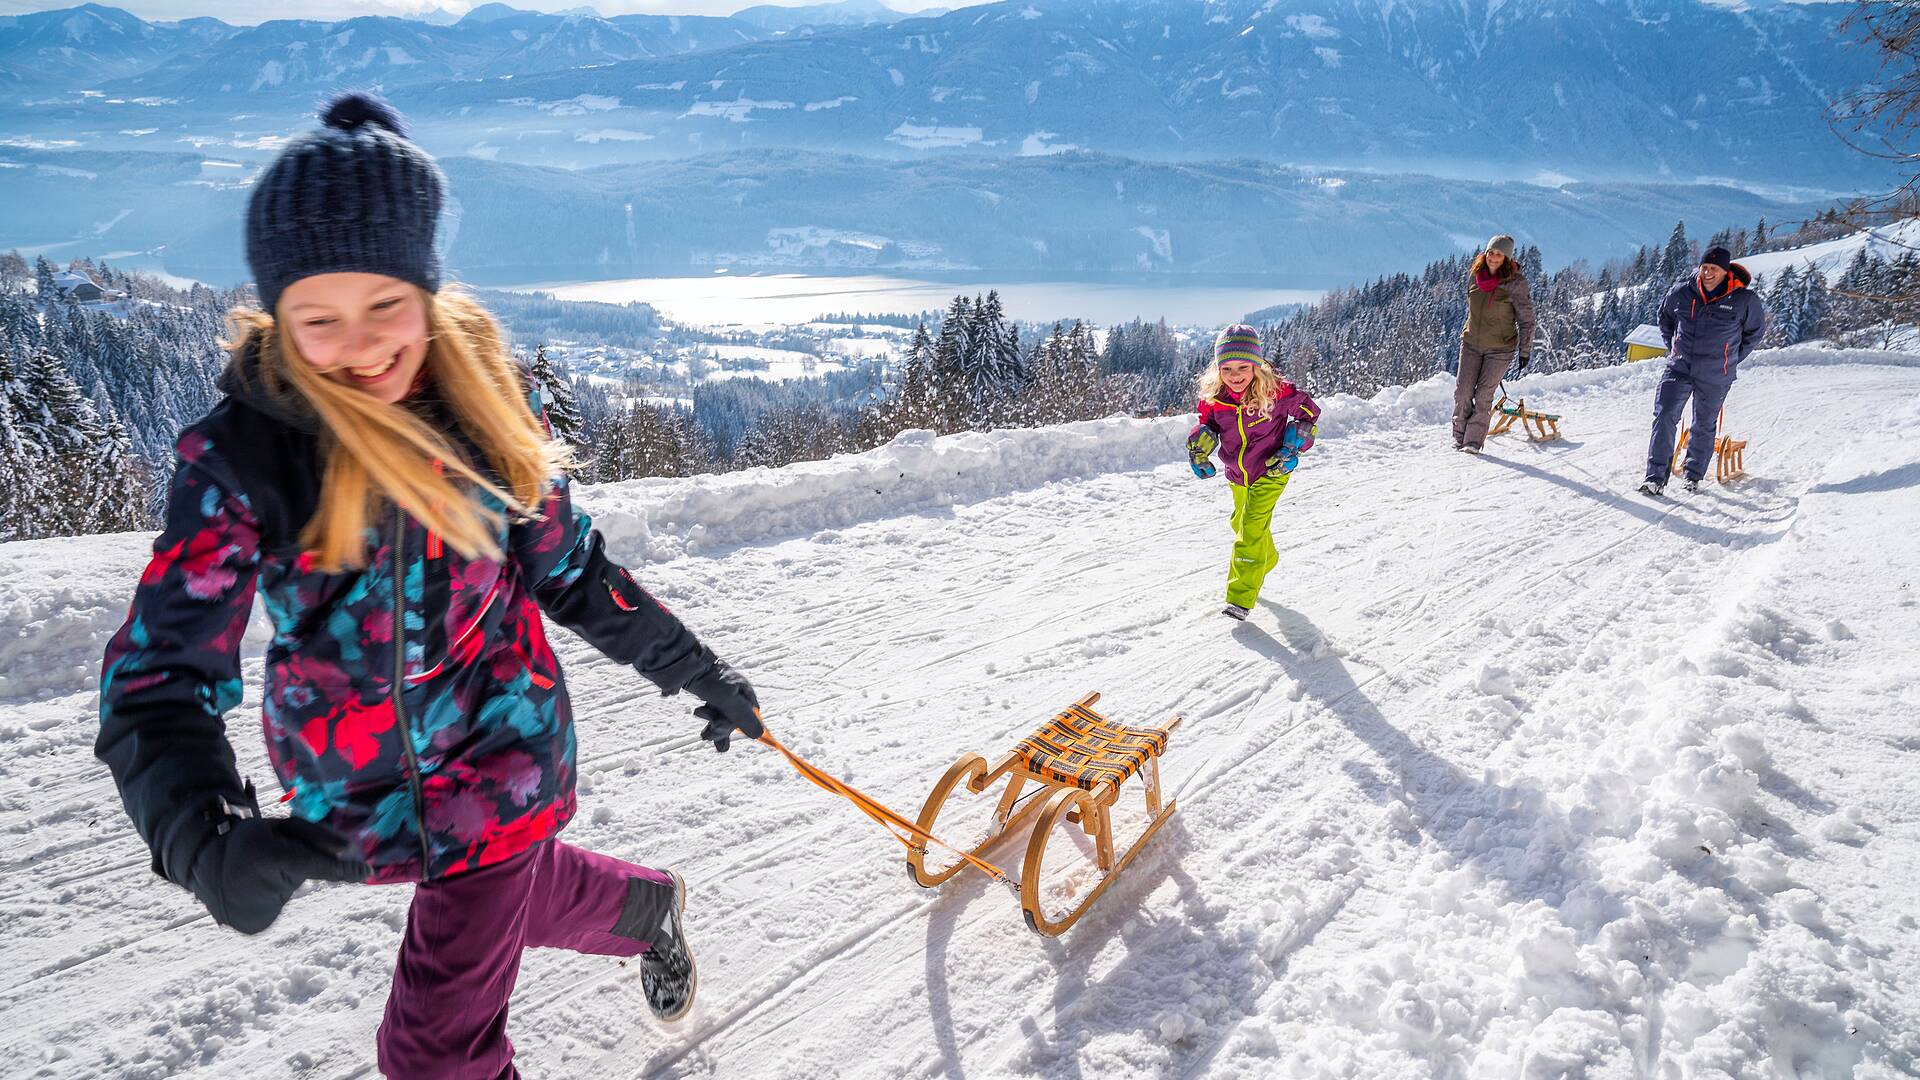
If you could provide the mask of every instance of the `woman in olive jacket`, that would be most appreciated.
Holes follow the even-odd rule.
[[[1457,450],[1479,454],[1490,424],[1494,391],[1518,355],[1518,372],[1528,367],[1536,321],[1529,286],[1514,257],[1515,241],[1510,235],[1495,235],[1472,265],[1467,291],[1468,315],[1462,334],[1452,422],[1453,443]]]

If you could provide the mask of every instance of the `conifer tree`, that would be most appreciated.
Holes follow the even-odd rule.
[[[918,326],[904,363],[898,389],[885,424],[885,436],[889,439],[900,431],[916,428],[938,428],[937,404],[936,347],[924,322]]]
[[[1678,222],[1674,228],[1661,254],[1657,270],[1662,281],[1670,283],[1685,275],[1693,262],[1691,247],[1686,235],[1684,222]]]
[[[537,346],[530,367],[531,377],[544,389],[547,419],[555,436],[578,448],[584,448],[587,444],[585,428],[570,379],[558,369],[548,355],[545,344]]]
[[[1802,294],[1798,269],[1790,263],[1779,271],[1771,285],[1763,294],[1766,298],[1767,320],[1766,344],[1773,346],[1796,344],[1803,339],[1802,314],[1800,309]]]
[[[967,331],[971,316],[971,307],[964,294],[955,296],[949,307],[934,345],[932,390],[933,428],[943,433],[959,430],[965,423],[970,404],[967,386],[966,356],[969,348]]]
[[[0,392],[0,542],[37,536],[40,497],[37,480],[40,471],[35,465],[32,451],[20,434],[16,424],[16,410],[10,394]],[[0,338],[0,387],[13,382],[13,374],[6,341]]]
[[[1798,306],[1800,312],[1802,340],[1828,336],[1830,316],[1830,292],[1824,275],[1816,265],[1809,265],[1802,277]]]

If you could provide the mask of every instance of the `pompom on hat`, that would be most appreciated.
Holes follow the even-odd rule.
[[[1265,362],[1259,331],[1253,327],[1245,324],[1235,324],[1222,329],[1217,336],[1214,348],[1216,365],[1233,361],[1242,361],[1264,366]]]
[[[350,93],[336,97],[319,113],[323,128],[294,139],[257,179],[249,202],[245,241],[247,257],[264,311],[272,314],[284,289],[302,278],[332,272],[366,272],[395,277],[433,293],[441,285],[442,267],[435,246],[436,223],[445,198],[446,180],[433,158],[407,139],[404,121],[388,103],[367,94]]]

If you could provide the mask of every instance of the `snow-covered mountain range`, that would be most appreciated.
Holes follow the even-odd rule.
[[[1772,183],[1848,189],[1883,175],[1874,161],[1844,151],[1827,126],[1827,105],[1877,76],[1877,57],[1839,32],[1850,4],[1716,4],[1687,0],[1468,0],[1458,4],[1331,0],[1011,0],[942,14],[798,35],[770,13],[727,19],[494,13],[444,26],[394,18],[271,22],[249,28],[146,24],[113,9],[90,7],[0,20],[0,65],[16,77],[0,120],[24,135],[87,122],[96,113],[62,95],[83,88],[151,104],[139,129],[247,113],[290,122],[318,93],[347,83],[389,90],[443,154],[485,142],[501,158],[534,163],[582,153],[574,134],[596,130],[601,161],[780,146],[898,156],[941,148],[1002,155],[1081,149],[1153,159],[1259,158],[1300,164],[1522,178],[1749,178],[1763,163]]]
[[[1830,184],[1872,170],[1839,151],[1823,115],[1828,102],[1875,76],[1877,58],[1835,36],[1846,6],[1822,4],[1730,8],[1680,0],[1517,0],[1444,4],[1309,0],[1281,5],[1259,0],[1020,0],[801,41],[756,42],[712,55],[685,55],[516,79],[511,89],[472,81],[433,87],[417,96],[432,111],[468,110],[493,120],[542,103],[595,98],[610,106],[595,122],[649,134],[648,152],[664,156],[717,145],[826,147],[878,153],[951,146],[1004,154],[1078,147],[1157,159],[1238,156],[1398,170],[1448,168],[1472,175],[1735,176],[1764,164],[1781,181]]]
[[[1734,187],[1603,183],[1549,187],[1518,182],[1478,183],[1421,176],[1285,168],[1250,160],[1196,164],[1148,162],[1082,152],[1013,159],[960,156],[891,161],[772,149],[571,170],[465,157],[443,158],[456,202],[447,245],[449,261],[476,281],[499,284],[693,272],[707,268],[988,272],[1029,277],[1143,273],[1259,276],[1269,284],[1324,288],[1452,253],[1502,230],[1541,245],[1550,263],[1624,255],[1663,236],[1682,218],[1697,232],[1804,216],[1805,207],[1775,202]],[[0,246],[76,242],[75,250],[160,251],[171,271],[213,282],[238,283],[246,277],[239,234],[248,170],[207,167],[199,155],[0,149]]]
[[[85,88],[132,96],[227,99],[261,92],[310,94],[342,84],[394,86],[423,81],[533,73],[733,45],[771,35],[752,22],[716,17],[552,15],[515,9],[503,4],[482,5],[446,26],[414,19],[368,16],[336,22],[280,18],[252,26],[234,26],[212,19],[151,23],[113,7],[89,4],[70,9],[0,17],[0,65],[13,74],[26,94]]]

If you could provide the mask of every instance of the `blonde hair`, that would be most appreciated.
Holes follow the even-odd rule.
[[[1262,417],[1269,416],[1279,395],[1281,379],[1267,364],[1254,364],[1254,377],[1243,396],[1242,405],[1251,415]],[[1224,388],[1217,363],[1204,369],[1199,377],[1197,386],[1199,397],[1204,400],[1218,398]]]
[[[321,420],[324,469],[318,506],[298,538],[322,570],[334,571],[365,566],[368,523],[387,505],[399,506],[466,558],[500,558],[498,531],[505,514],[528,517],[538,509],[554,476],[574,463],[565,443],[551,438],[531,410],[521,379],[495,320],[472,297],[450,287],[435,294],[419,291],[426,304],[429,344],[423,368],[463,432],[479,448],[494,476],[483,475],[444,433],[402,405],[385,403],[324,376],[300,356],[292,339],[268,312],[238,307],[228,315],[232,340],[225,344],[237,359],[249,349],[258,349],[259,379],[269,394],[302,403]],[[486,504],[482,496],[490,496],[503,510]]]

